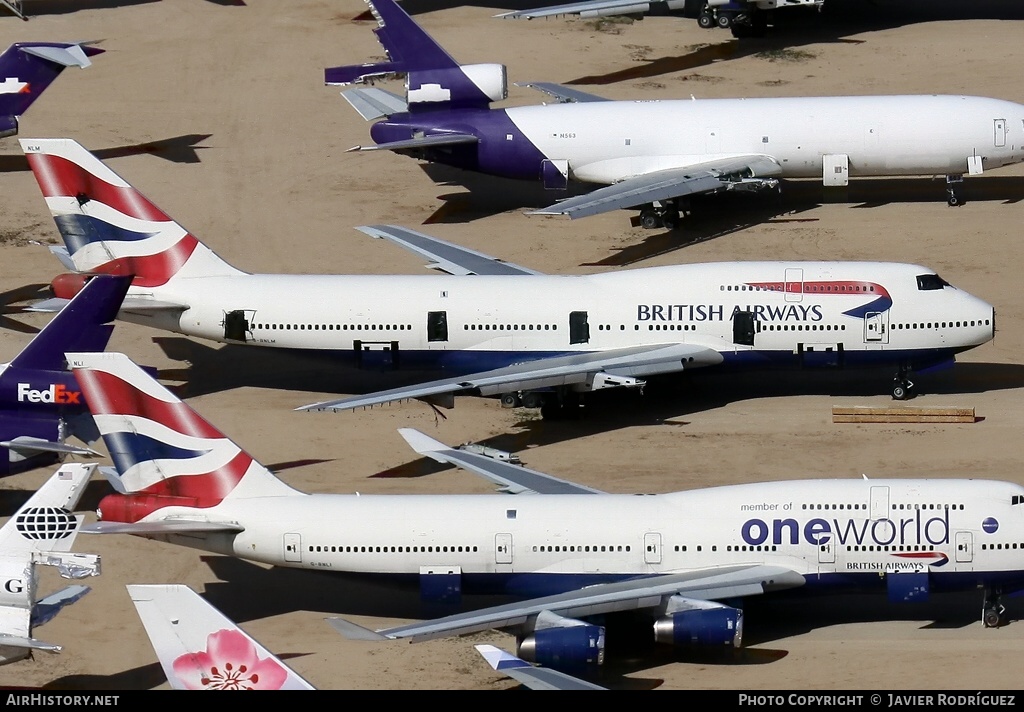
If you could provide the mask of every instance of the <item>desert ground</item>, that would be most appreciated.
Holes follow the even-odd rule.
[[[997,307],[996,340],[964,355],[954,369],[918,377],[919,405],[974,406],[980,421],[969,425],[835,425],[829,417],[832,405],[887,405],[891,373],[703,375],[601,400],[578,422],[549,422],[490,400],[463,399],[441,419],[419,402],[344,414],[292,412],[305,403],[400,383],[387,376],[343,371],[323,361],[194,341],[128,324],[118,325],[109,347],[153,367],[200,412],[293,486],[312,493],[490,493],[479,477],[427,465],[406,448],[395,429],[412,425],[450,444],[479,441],[519,453],[528,466],[612,492],[658,492],[767,480],[860,477],[974,477],[1024,482],[1024,309],[1021,305],[1024,169],[1010,168],[967,179],[965,206],[947,208],[942,179],[863,180],[834,195],[811,182],[787,184],[779,201],[708,198],[679,233],[631,228],[626,211],[576,221],[523,215],[549,198],[533,186],[423,167],[404,156],[345,153],[368,138],[368,126],[322,78],[322,68],[382,57],[360,0],[206,2],[202,0],[29,2],[31,22],[0,16],[0,45],[26,40],[102,40],[103,53],[87,71],[68,70],[22,119],[22,138],[68,136],[110,157],[109,165],[233,264],[251,272],[422,273],[423,260],[355,231],[352,226],[385,222],[406,225],[513,262],[560,274],[739,259],[866,259],[921,263]],[[927,93],[972,94],[1022,101],[1024,9],[1010,2],[897,1],[843,6],[739,45],[727,32],[700,30],[694,21],[667,17],[628,23],[561,19],[528,22],[491,19],[503,6],[407,0],[417,19],[461,62],[502,62],[513,81],[550,80],[614,98],[648,98]],[[125,583],[185,583],[195,588],[316,686],[327,689],[509,689],[516,684],[493,673],[471,647],[481,641],[512,649],[512,637],[496,632],[414,645],[348,642],[323,621],[335,614],[378,628],[418,617],[412,596],[317,573],[270,569],[140,538],[82,535],[75,549],[102,554],[103,570],[90,595],[35,633],[65,649],[0,668],[0,684],[95,690],[168,687],[124,588]],[[746,614],[746,653],[726,660],[663,653],[612,655],[603,684],[627,689],[874,689],[1019,687],[1024,640],[1021,604],[1008,601],[1014,622],[996,631],[981,627],[979,592],[901,608],[864,596],[799,604],[760,602]],[[62,269],[45,247],[59,238],[14,137],[0,141],[0,292],[50,281]],[[51,474],[50,467],[0,480],[0,515],[7,516]],[[8,360],[27,342],[29,334],[0,328],[0,358]],[[96,480],[80,508],[92,511],[109,486]],[[507,105],[539,102],[542,96],[513,86]],[[9,317],[38,327],[47,318],[5,311]],[[46,572],[43,589],[55,589],[60,580]]]

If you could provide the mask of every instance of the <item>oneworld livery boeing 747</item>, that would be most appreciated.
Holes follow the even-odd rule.
[[[446,376],[438,381],[319,406],[338,409],[418,397],[449,407],[457,394],[500,395],[507,406],[545,407],[550,416],[577,405],[579,394],[608,387],[642,387],[645,377],[710,366],[892,366],[897,373],[892,395],[904,399],[911,390],[910,371],[951,361],[953,355],[991,340],[995,325],[993,308],[922,266],[871,262],[732,262],[658,267],[582,276],[546,275],[397,226],[362,227],[371,236],[389,239],[428,258],[447,275],[250,275],[231,266],[78,144],[68,139],[26,139],[21,142],[66,246],[59,256],[77,273],[56,278],[53,289],[60,298],[74,295],[91,273],[134,274],[120,317],[165,330],[217,341],[334,352],[342,362],[370,369],[435,369]]]
[[[963,176],[1024,161],[1024,104],[982,97],[926,95],[615,101],[548,83],[527,83],[557,98],[557,104],[491,109],[491,104],[507,98],[506,67],[498,64],[460,65],[392,0],[366,0],[381,26],[375,31],[390,61],[325,69],[326,84],[346,85],[405,75],[405,98],[377,88],[353,88],[342,93],[366,120],[378,120],[369,131],[376,144],[353,150],[390,150],[430,161],[503,177],[541,181],[547,189],[564,190],[569,181],[607,186],[585,195],[568,198],[535,213],[583,217],[621,208],[639,208],[638,223],[648,228],[675,227],[690,195],[728,190],[753,191],[778,188],[780,178],[819,178],[828,186],[845,186],[851,177],[947,175],[948,200],[953,206],[962,200],[956,189]]]
[[[897,601],[922,601],[930,592],[984,589],[984,625],[1001,624],[1000,595],[1024,588],[1024,487],[1010,483],[961,479],[812,480],[748,484],[643,496],[606,493],[469,451],[452,449],[414,430],[400,431],[413,448],[424,456],[474,471],[514,495],[413,495],[303,494],[286,485],[231,440],[121,354],[67,354],[117,470],[109,475],[116,490],[99,502],[99,522],[83,531],[135,534],[271,565],[364,575],[383,583],[417,586],[424,598],[451,600],[464,593],[508,594],[515,602],[373,632],[338,619],[334,624],[353,637],[425,640],[500,627],[517,635],[519,657],[560,669],[600,663],[604,655],[603,616],[628,611],[647,615],[652,637],[668,645],[728,648],[742,643],[743,614],[736,601],[784,590],[810,595],[842,591],[878,591]]]

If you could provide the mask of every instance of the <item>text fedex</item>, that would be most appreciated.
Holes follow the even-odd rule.
[[[80,404],[81,393],[70,389],[62,384],[51,384],[48,388],[41,390],[33,389],[30,384],[18,383],[17,398],[19,402],[66,404]]]

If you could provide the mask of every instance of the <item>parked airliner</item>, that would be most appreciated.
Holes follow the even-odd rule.
[[[116,491],[99,502],[98,522],[83,531],[135,534],[270,565],[367,575],[382,583],[413,584],[426,599],[456,601],[462,593],[511,594],[516,602],[374,632],[337,619],[333,624],[351,637],[423,640],[498,628],[516,633],[520,658],[563,670],[603,661],[605,632],[599,617],[625,611],[646,612],[653,638],[669,645],[728,648],[742,645],[743,613],[735,601],[785,590],[809,595],[845,591],[878,591],[897,601],[921,601],[931,592],[984,589],[983,618],[986,627],[1002,624],[1001,594],[1024,589],[1024,487],[1012,483],[959,479],[831,479],[759,483],[644,496],[610,494],[469,451],[452,449],[414,430],[400,431],[417,453],[471,470],[517,495],[386,495],[304,494],[288,486],[122,354],[67,354],[117,470],[109,476]]]
[[[78,144],[68,139],[26,139],[21,142],[66,246],[58,255],[76,274],[59,276],[52,285],[58,297],[71,297],[95,272],[136,275],[120,312],[122,318],[158,328],[217,341],[336,352],[340,361],[369,369],[436,369],[445,379],[322,407],[346,408],[420,397],[450,407],[456,394],[500,395],[507,406],[546,407],[548,416],[577,405],[579,393],[611,387],[641,387],[648,376],[711,366],[892,366],[897,372],[892,395],[902,400],[912,391],[909,371],[951,361],[956,354],[991,340],[995,326],[993,307],[951,285],[925,266],[870,262],[736,262],[656,267],[585,276],[549,276],[406,229],[387,226],[361,228],[368,234],[393,241],[428,258],[450,276],[252,275],[233,268]]]
[[[850,177],[946,175],[948,202],[956,206],[962,199],[956,188],[964,176],[1024,161],[1024,105],[997,99],[966,96],[853,96],[733,99],[614,101],[547,83],[527,83],[555,97],[559,103],[491,110],[490,104],[507,98],[506,67],[496,64],[460,65],[391,0],[366,0],[381,26],[375,31],[390,61],[325,69],[326,84],[346,85],[405,75],[407,92],[404,98],[378,88],[350,89],[342,94],[366,120],[383,119],[370,127],[375,144],[352,150],[390,150],[430,161],[498,176],[541,181],[547,189],[564,190],[570,181],[607,186],[586,195],[571,197],[533,213],[582,217],[621,208],[639,208],[638,224],[651,228],[676,226],[690,195],[728,190],[755,191],[778,188],[780,178],[820,178],[826,186],[846,186]]]

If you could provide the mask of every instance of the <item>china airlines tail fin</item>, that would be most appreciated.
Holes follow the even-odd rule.
[[[86,272],[134,276],[133,287],[159,288],[176,278],[220,276],[243,274],[222,259],[79,144],[71,139],[21,139],[21,144],[76,270]]]
[[[228,498],[272,497],[302,494],[284,483],[122,353],[68,353],[67,358],[117,470],[118,492],[105,497],[100,505],[103,523],[158,523],[150,532],[242,530],[238,525],[219,521],[209,511]],[[143,534],[142,526],[120,530]],[[106,526],[99,531],[113,531],[116,527]]]
[[[183,585],[127,585],[127,589],[141,619],[169,683],[173,689],[186,690],[311,690],[316,689],[190,588]]]
[[[102,53],[101,49],[82,44],[25,42],[11,45],[0,56],[0,137],[12,136],[18,132],[19,118],[67,66],[85,68],[91,65],[90,57]]]

